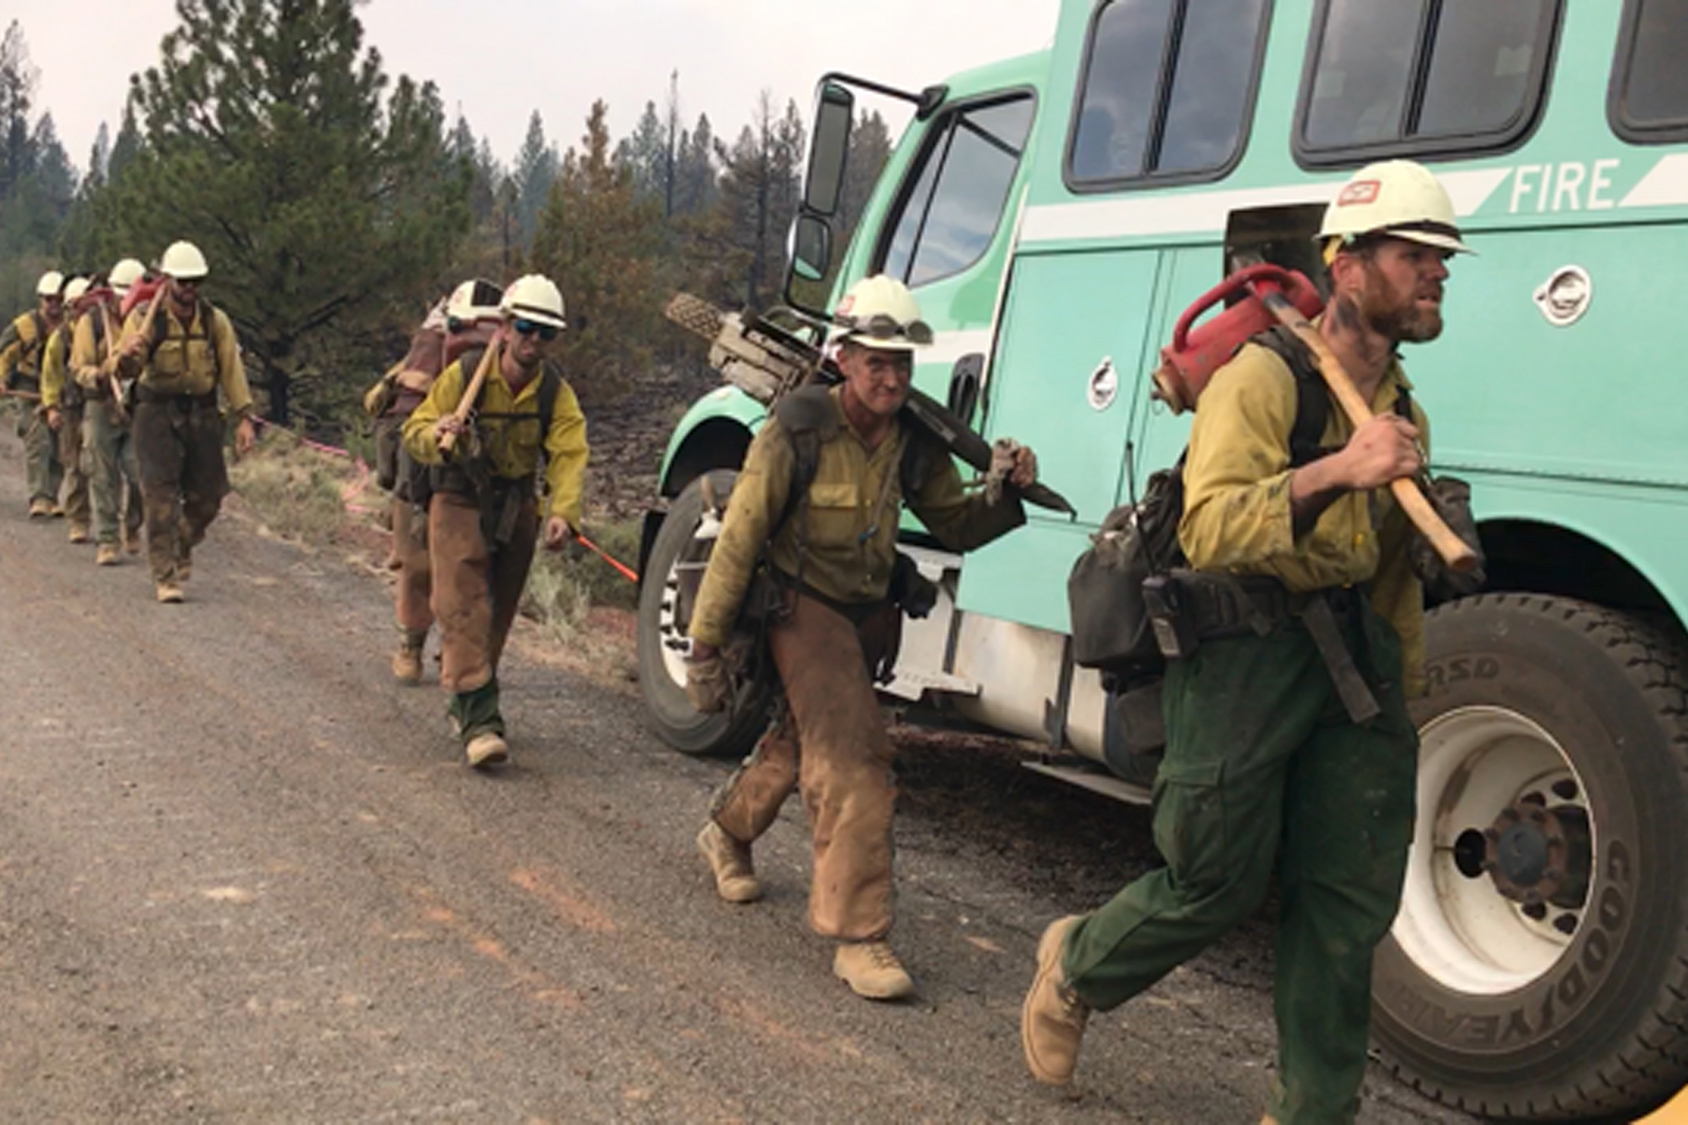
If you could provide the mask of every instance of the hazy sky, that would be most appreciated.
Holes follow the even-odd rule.
[[[841,70],[915,89],[952,72],[1049,44],[1060,0],[667,0],[367,0],[359,6],[368,44],[380,49],[387,72],[436,81],[452,119],[459,108],[506,162],[521,145],[530,111],[540,110],[548,135],[562,150],[579,139],[593,98],[609,101],[613,136],[628,133],[648,99],[662,104],[671,70],[680,70],[681,111],[688,125],[706,111],[718,134],[734,135],[749,119],[759,91],[770,89],[780,105],[795,97],[807,117],[813,84],[825,70]],[[73,161],[83,168],[100,121],[118,127],[129,75],[156,62],[160,38],[176,23],[174,0],[79,0],[70,19],[62,6],[14,4],[40,77],[35,110],[49,109]]]

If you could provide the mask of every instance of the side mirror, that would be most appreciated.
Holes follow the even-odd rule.
[[[973,426],[973,415],[978,403],[985,366],[985,357],[983,353],[969,353],[959,358],[954,365],[949,386],[947,407],[968,426]]]
[[[832,231],[827,222],[818,216],[804,212],[795,219],[791,232],[790,258],[794,278],[808,282],[824,282],[831,267],[832,245]]]
[[[828,82],[822,85],[818,95],[804,189],[803,210],[822,217],[831,217],[837,212],[841,196],[854,117],[854,96],[847,87]]]

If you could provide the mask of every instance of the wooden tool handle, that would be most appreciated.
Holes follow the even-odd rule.
[[[102,367],[109,383],[112,394],[112,408],[119,424],[123,423],[128,416],[123,404],[121,383],[115,367],[116,345],[120,334],[114,326],[109,308],[103,302],[99,308],[107,350],[107,360],[112,362],[102,362]]]
[[[1320,374],[1354,426],[1358,428],[1374,418],[1370,407],[1360,396],[1352,380],[1319,332],[1294,305],[1279,293],[1256,290],[1256,294],[1279,321],[1294,332],[1314,353]],[[1415,481],[1403,478],[1391,482],[1391,491],[1407,516],[1451,568],[1458,572],[1468,572],[1478,565],[1477,553],[1453,532],[1437,513]]]
[[[493,341],[485,350],[473,375],[452,415],[460,422],[466,422],[469,414],[473,409],[491,369],[491,365],[498,350],[498,341]],[[454,447],[458,436],[457,432],[448,432],[438,437],[438,447],[442,455],[450,453]]]

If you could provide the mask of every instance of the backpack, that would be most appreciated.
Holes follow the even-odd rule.
[[[1144,598],[1144,581],[1189,566],[1178,541],[1178,527],[1184,511],[1183,453],[1173,467],[1153,474],[1141,499],[1111,511],[1092,540],[1094,544],[1075,561],[1068,582],[1073,661],[1079,666],[1101,670],[1106,685],[1141,685],[1163,676],[1165,663]],[[1330,396],[1311,353],[1289,328],[1277,326],[1251,339],[1283,359],[1294,377],[1298,403],[1289,438],[1290,467],[1302,467],[1334,451],[1320,445],[1330,412]],[[1412,418],[1411,394],[1402,386],[1396,408],[1406,418]]]

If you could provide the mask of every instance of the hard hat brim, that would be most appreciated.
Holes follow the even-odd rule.
[[[510,320],[523,319],[562,330],[568,327],[566,319],[548,311],[522,305],[512,305],[503,310],[503,315]]]
[[[924,350],[932,345],[918,344],[906,339],[880,339],[864,335],[849,334],[842,338],[842,342],[848,342],[873,350],[891,352],[912,353]]]
[[[1477,256],[1477,252],[1465,244],[1457,237],[1450,235],[1433,232],[1414,230],[1399,230],[1385,229],[1377,232],[1381,235],[1419,243],[1454,252]]]

